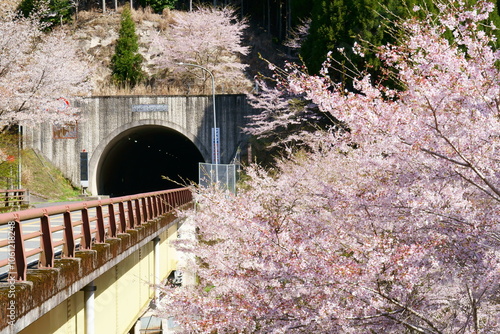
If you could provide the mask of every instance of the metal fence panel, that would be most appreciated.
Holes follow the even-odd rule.
[[[236,164],[221,164],[199,163],[199,185],[203,187],[207,187],[215,185],[228,190],[236,194],[236,181],[237,183]]]

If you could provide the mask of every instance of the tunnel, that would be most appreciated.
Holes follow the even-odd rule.
[[[182,134],[174,130],[161,126],[140,126],[128,130],[120,135],[116,140],[109,144],[107,149],[104,153],[98,168],[97,181],[97,187],[99,195],[107,195],[114,197],[146,192],[156,191],[180,187],[192,181],[198,182],[198,162],[204,162],[203,157],[195,144]]]

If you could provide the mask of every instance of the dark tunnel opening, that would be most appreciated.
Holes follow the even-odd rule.
[[[105,155],[99,168],[97,184],[99,194],[114,197],[146,192],[162,190],[180,187],[188,181],[198,181],[198,163],[205,161],[195,145],[188,138],[176,131],[162,126],[142,126],[130,130],[112,146]]]

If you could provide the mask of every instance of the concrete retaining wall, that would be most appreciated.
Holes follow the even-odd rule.
[[[37,126],[25,126],[23,143],[25,148],[33,148],[37,150],[62,171],[65,176],[76,186],[80,186],[80,153],[84,150],[89,152],[89,189],[93,195],[97,195],[95,186],[96,180],[96,170],[100,160],[108,145],[112,145],[115,138],[128,129],[143,125],[154,125],[163,126],[178,131],[194,143],[204,158],[206,162],[211,161],[211,129],[213,125],[213,114],[212,95],[207,96],[131,96],[95,97],[87,98],[77,104],[81,108],[82,120],[77,124],[77,128],[64,134],[72,138],[59,139],[55,137],[59,134],[52,125],[44,124]],[[221,163],[229,163],[240,145],[245,145],[247,136],[242,133],[241,129],[246,123],[246,117],[254,112],[247,102],[245,95],[217,95],[216,100],[216,109],[217,125],[221,130]]]

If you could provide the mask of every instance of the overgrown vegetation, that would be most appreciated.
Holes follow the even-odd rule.
[[[22,174],[23,178],[23,187],[29,190],[31,194],[48,201],[63,201],[75,199],[79,196],[80,193],[78,189],[72,186],[69,180],[64,177],[60,171],[41,155],[32,149],[22,151],[22,160],[23,170]]]
[[[16,187],[18,178],[18,165],[17,161],[18,151],[18,139],[17,135],[12,132],[6,132],[0,133],[0,148],[7,156],[7,160],[0,163],[0,189],[12,189]]]
[[[42,200],[53,201],[63,201],[75,199],[79,196],[79,190],[72,186],[70,182],[64,177],[60,171],[41,155],[37,153],[32,149],[21,150],[21,162],[22,178],[21,187],[28,190],[35,197]],[[0,189],[16,189],[18,185],[19,157],[18,146],[18,137],[16,131],[5,132],[0,134],[0,148],[9,156],[8,160],[0,164]]]

